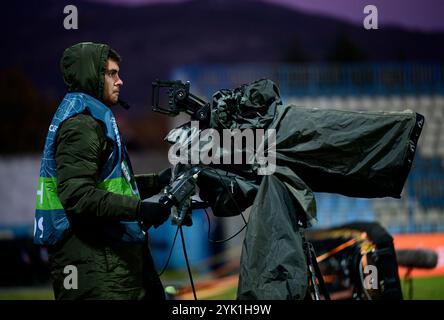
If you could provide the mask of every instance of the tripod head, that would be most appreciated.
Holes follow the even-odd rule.
[[[191,209],[197,209],[206,208],[210,205],[204,201],[194,201],[192,198],[196,191],[197,184],[196,183],[201,170],[199,167],[192,167],[181,174],[168,186],[164,190],[165,195],[159,201],[171,207],[175,207],[172,222],[177,225],[192,226],[191,213]]]

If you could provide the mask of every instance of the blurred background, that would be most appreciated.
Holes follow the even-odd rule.
[[[394,235],[397,248],[429,248],[437,252],[439,259],[436,269],[418,273],[414,284],[425,287],[414,298],[444,299],[444,167],[444,21],[441,16],[444,11],[444,2],[438,0],[370,1],[377,9],[377,29],[366,29],[362,23],[368,14],[363,12],[369,1],[353,0],[126,0],[66,1],[46,0],[4,1],[0,22],[3,44],[0,53],[0,102],[2,113],[0,120],[0,299],[52,299],[48,276],[46,251],[32,245],[35,202],[41,154],[51,116],[66,92],[59,68],[59,60],[65,48],[82,41],[108,43],[122,55],[121,74],[124,84],[122,95],[133,107],[128,111],[116,107],[114,111],[123,137],[127,144],[136,173],[156,172],[170,165],[167,156],[169,145],[163,140],[168,131],[187,118],[171,118],[151,112],[151,82],[157,79],[190,81],[192,92],[210,101],[214,92],[222,88],[233,88],[260,78],[270,78],[279,85],[284,104],[348,110],[375,110],[395,111],[411,109],[425,116],[426,123],[421,136],[415,160],[401,199],[367,199],[349,198],[333,194],[317,194],[319,228],[327,228],[355,221],[377,221]],[[193,226],[185,231],[190,261],[198,277],[211,279],[222,266],[232,275],[218,291],[203,298],[234,298],[236,275],[244,233],[223,244],[212,244],[207,239],[224,239],[234,234],[244,225],[240,217],[217,219],[197,210],[193,215]],[[152,232],[152,250],[159,271],[165,265],[176,229],[168,223]],[[181,249],[177,242],[163,280],[166,286],[180,287],[187,283]],[[78,29],[64,29],[64,7],[72,4],[78,9]]]

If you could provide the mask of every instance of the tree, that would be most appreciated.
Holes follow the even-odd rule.
[[[326,57],[328,61],[337,62],[352,62],[363,61],[367,60],[367,56],[363,50],[346,34],[340,34],[337,39],[330,54]]]
[[[295,63],[302,62],[306,62],[310,59],[308,55],[301,44],[299,40],[296,36],[293,36],[291,43],[284,57],[284,61],[286,62]]]
[[[48,98],[40,95],[30,80],[21,69],[15,68],[5,69],[0,71],[0,105],[2,112],[2,117],[0,117],[0,141],[2,154],[11,153],[41,152],[43,147],[49,125],[56,107],[56,103]]]

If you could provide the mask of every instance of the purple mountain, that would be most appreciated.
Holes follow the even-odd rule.
[[[64,88],[58,63],[64,48],[81,41],[97,41],[111,44],[123,57],[122,76],[125,82],[125,93],[136,106],[148,106],[152,80],[158,78],[163,79],[168,78],[172,69],[185,64],[286,62],[299,59],[318,62],[331,60],[339,39],[345,38],[362,53],[362,59],[373,61],[416,60],[427,61],[441,61],[444,56],[444,33],[424,33],[386,27],[370,31],[358,26],[330,18],[306,14],[282,7],[256,1],[236,1],[198,0],[174,4],[160,4],[137,7],[125,7],[71,0],[69,4],[77,5],[79,16],[79,30],[65,30],[63,26],[65,2],[51,0],[31,0],[26,2],[10,1],[3,3],[2,18],[0,22],[3,43],[0,64],[0,68],[19,67],[32,79],[42,93],[58,97],[63,96]]]

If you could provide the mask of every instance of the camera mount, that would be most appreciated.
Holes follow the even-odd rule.
[[[179,80],[172,81],[170,80],[157,80],[152,83],[153,96],[152,94],[152,107],[153,111],[171,116],[177,116],[180,112],[184,112],[191,116],[192,119],[208,123],[210,116],[210,103],[209,103],[190,92],[190,82],[183,82]],[[168,90],[168,106],[160,106],[160,92],[162,88]]]

